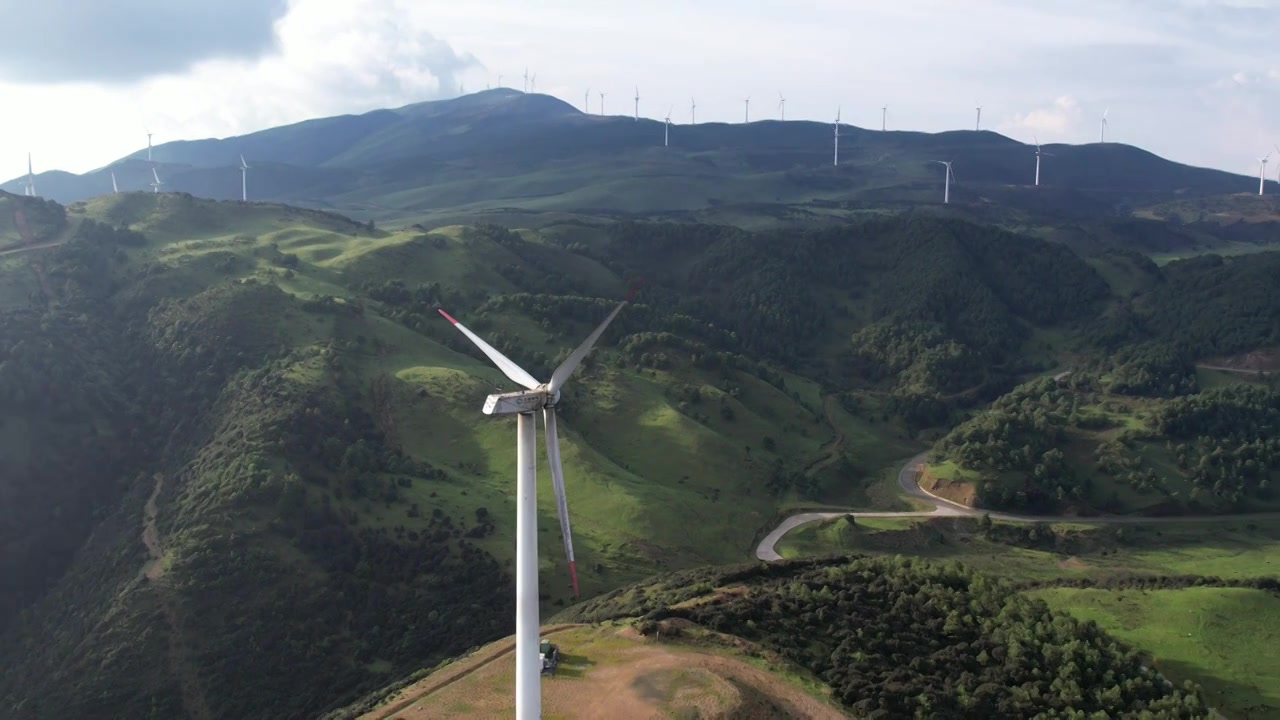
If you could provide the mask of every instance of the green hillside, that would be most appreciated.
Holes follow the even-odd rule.
[[[62,208],[41,202],[62,245],[0,256],[0,533],[5,576],[18,579],[0,589],[0,703],[13,716],[271,718],[315,715],[510,631],[514,433],[509,421],[479,412],[486,395],[510,384],[435,312],[442,306],[537,376],[545,376],[639,278],[644,284],[563,394],[561,437],[584,596],[599,596],[660,571],[740,561],[787,507],[862,503],[880,497],[883,472],[946,432],[1024,404],[1039,428],[1026,381],[1072,362],[1083,369],[1065,392],[1087,394],[1072,410],[1045,406],[1067,426],[1121,394],[1164,423],[1132,442],[1159,447],[1162,433],[1189,438],[1188,468],[1205,467],[1207,487],[1267,451],[1269,388],[1188,395],[1186,365],[1196,350],[1232,352],[1273,342],[1273,325],[1249,321],[1249,308],[1269,308],[1266,271],[1210,256],[1151,268],[1124,254],[1083,258],[1069,247],[993,225],[923,213],[872,216],[827,227],[772,227],[753,232],[729,225],[568,217],[527,228],[480,224],[387,230],[325,212],[260,203],[215,202],[180,193],[121,193]],[[548,487],[541,494],[541,591],[548,616],[571,602]],[[1140,292],[1117,292],[1124,262]],[[1268,469],[1237,488],[1252,501]],[[1173,350],[1151,344],[1176,330]]]

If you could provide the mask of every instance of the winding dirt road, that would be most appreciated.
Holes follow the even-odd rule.
[[[846,516],[872,518],[889,518],[978,517],[989,515],[992,519],[1011,522],[1042,523],[1067,522],[1085,524],[1164,524],[1206,522],[1218,522],[1280,519],[1279,512],[1223,515],[1196,515],[1155,517],[1119,515],[1079,516],[1048,515],[1027,515],[986,511],[961,505],[933,494],[920,487],[918,481],[927,451],[906,459],[898,474],[898,485],[905,494],[933,506],[933,510],[911,511],[859,511],[798,513],[786,518],[760,541],[756,549],[757,560],[774,561],[783,559],[776,551],[776,544],[787,532],[807,523]]]

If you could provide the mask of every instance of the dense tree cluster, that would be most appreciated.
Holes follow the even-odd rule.
[[[1158,717],[1205,718],[1209,713],[1195,688],[1170,688],[1156,672],[1143,666],[1141,657],[1091,624],[1053,612],[1008,584],[978,576],[959,568],[898,559],[844,559],[802,562],[756,570],[701,572],[651,580],[589,603],[568,618],[643,617],[641,628],[670,617],[684,618],[709,628],[758,642],[817,674],[833,691],[835,698],[860,717],[958,717],[969,718],[1057,716],[1098,713],[1113,717],[1150,713]],[[718,593],[716,587],[746,583],[745,591]]]

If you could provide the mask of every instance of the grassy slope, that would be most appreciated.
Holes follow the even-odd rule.
[[[589,596],[662,569],[739,560],[749,552],[753,534],[773,516],[778,505],[795,500],[770,496],[760,482],[775,457],[803,466],[823,457],[836,433],[815,409],[821,405],[816,384],[797,381],[803,404],[748,374],[734,374],[743,392],[728,401],[736,411],[732,422],[711,411],[703,422],[681,412],[664,391],[674,380],[701,385],[710,405],[722,392],[696,371],[681,371],[677,378],[663,371],[616,369],[607,360],[614,337],[605,339],[567,394],[560,432],[583,592]],[[487,241],[471,242],[462,228],[442,228],[432,234],[442,242],[417,242],[420,231],[377,232],[324,215],[255,204],[194,202],[184,196],[129,194],[88,201],[86,215],[131,225],[155,240],[147,247],[129,251],[136,262],[156,260],[186,268],[195,281],[213,283],[239,276],[263,279],[303,298],[326,295],[358,297],[361,282],[401,278],[407,287],[434,282],[463,293],[481,287],[492,293],[517,290],[492,268],[516,260],[507,249]],[[483,506],[498,518],[494,532],[479,543],[501,561],[512,557],[514,422],[479,413],[485,394],[510,384],[476,354],[463,354],[381,317],[371,308],[361,319],[346,321],[335,337],[348,340],[361,336],[381,350],[363,353],[354,368],[357,386],[368,387],[379,377],[393,378],[394,439],[409,453],[447,471],[448,479],[407,488],[408,501],[466,519]],[[568,599],[568,584],[558,542],[553,500],[543,463],[540,494],[544,590],[555,604]],[[511,316],[486,318],[489,329],[520,333],[523,346],[553,354],[578,340],[554,337]],[[593,261],[550,248],[602,295],[621,293],[622,282]],[[364,520],[378,525],[415,527],[406,506],[360,501],[355,508]],[[888,426],[866,424],[843,413],[839,422],[855,434],[857,446],[884,446],[876,432]],[[270,263],[271,246],[300,258],[291,272]],[[763,450],[763,437],[774,437],[775,451]],[[876,458],[886,463],[895,458],[884,452]]]
[[[1187,679],[1201,684],[1211,705],[1231,717],[1270,718],[1280,717],[1280,656],[1274,649],[1280,638],[1280,597],[1262,590],[1225,588],[1194,588],[1152,591],[1051,588],[1033,593],[1056,609],[1065,610],[1079,618],[1095,621],[1112,633],[1151,654],[1154,666],[1176,683]]]

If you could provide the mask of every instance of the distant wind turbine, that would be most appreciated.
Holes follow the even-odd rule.
[[[584,93],[584,113],[589,113],[589,101],[590,89],[588,88]]]
[[[1100,138],[1100,143],[1106,143],[1106,133],[1108,122],[1107,116],[1109,112],[1109,108],[1105,109],[1101,119]]]
[[[523,92],[528,93],[529,87],[529,74],[527,66],[524,70],[523,79]]]
[[[669,130],[671,123],[671,112],[674,106],[672,106],[665,117],[664,122],[664,147],[669,146]]]
[[[29,151],[28,156],[28,172],[24,188],[24,195],[34,197],[36,196],[36,191],[35,187],[31,153]]]
[[[600,100],[600,113],[603,117],[604,113],[604,100],[606,93],[602,91],[599,92]]]
[[[502,82],[503,76],[504,75],[499,74],[498,76],[497,85],[500,88],[504,87],[503,86]]]
[[[834,131],[834,142],[833,165],[838,167],[839,157],[839,140],[840,136],[839,132],[840,126],[840,107],[838,107],[837,114],[833,125]]]
[[[980,104],[976,108],[977,114],[976,118],[975,131],[981,131],[981,120],[982,108]]]
[[[112,186],[113,193],[119,193],[116,177],[113,171],[110,174]]]
[[[241,162],[240,167],[242,178],[242,201],[247,201],[247,171],[249,168],[242,154],[240,156],[240,160]]]
[[[147,129],[146,136],[147,134],[147,160],[148,162],[152,161],[152,139],[153,133]]]
[[[744,98],[744,123],[749,123],[749,105],[750,97]]]
[[[1258,191],[1259,196],[1264,195],[1265,183],[1265,173],[1266,165],[1272,152],[1268,152],[1266,156],[1259,158],[1260,166],[1259,193]]]
[[[882,107],[882,132],[886,130],[887,126],[887,105]]]
[[[153,193],[159,193],[160,186],[164,184],[159,178],[155,167],[152,167],[153,173],[153,181],[151,185],[153,189]]]
[[[634,111],[634,118],[638,123],[638,105],[640,100],[640,96],[638,90],[638,86],[637,86],[634,100],[635,104]],[[669,113],[668,114],[668,120],[669,118]]]
[[[954,178],[952,167],[952,162],[948,161],[936,161],[936,162],[945,166],[946,172],[944,183],[944,204],[949,204],[949,191],[950,185]]]
[[[695,99],[691,96],[691,124],[696,124],[696,103]]]
[[[779,90],[779,95],[780,101],[778,106],[780,114],[780,120],[785,121],[785,98]]]
[[[1043,152],[1037,138],[1033,138],[1035,139],[1036,154],[1035,179],[1034,183],[1037,188],[1040,184],[1040,178],[1041,156],[1052,156],[1052,154],[1047,152]]]
[[[530,76],[530,89],[536,92],[536,76],[537,78],[536,72]]]

